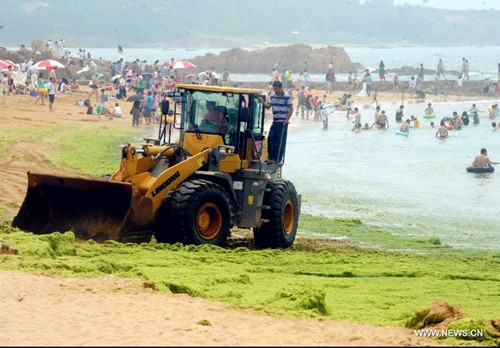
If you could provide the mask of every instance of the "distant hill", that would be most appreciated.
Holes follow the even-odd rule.
[[[52,40],[64,39],[67,47],[114,47],[118,45],[125,47],[216,47],[224,48],[249,47],[267,44],[328,44],[336,46],[347,44],[374,45],[396,44],[407,45],[500,45],[500,11],[491,10],[469,11],[456,11],[436,9],[420,6],[393,6],[392,0],[371,0],[361,4],[355,0],[292,0],[280,1],[258,0],[138,0],[134,1],[112,0],[2,0],[0,31],[0,46],[18,47],[22,44],[29,45],[33,39]]]

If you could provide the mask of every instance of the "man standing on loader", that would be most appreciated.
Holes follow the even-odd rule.
[[[270,129],[268,139],[268,150],[269,154],[267,162],[270,163],[281,162],[284,154],[287,135],[287,130],[290,118],[293,112],[292,97],[283,91],[282,83],[279,81],[274,81],[272,86],[274,94],[270,96],[270,100],[269,103],[265,102],[260,96],[259,100],[267,110],[272,107],[273,117],[273,122]]]

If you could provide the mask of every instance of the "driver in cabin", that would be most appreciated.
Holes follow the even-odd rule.
[[[224,115],[220,112],[216,110],[216,103],[213,101],[206,101],[207,112],[204,116],[203,121],[213,124],[216,128],[217,132],[227,133],[229,129],[229,125]]]

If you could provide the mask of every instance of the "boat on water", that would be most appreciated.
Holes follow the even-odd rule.
[[[195,51],[198,49],[196,48],[186,48],[186,51]]]
[[[166,50],[170,50],[168,51],[172,50],[175,50],[175,48],[169,47],[165,47],[161,49]]]

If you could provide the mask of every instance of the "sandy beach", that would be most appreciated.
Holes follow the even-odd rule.
[[[412,330],[394,327],[382,327],[339,321],[325,320],[277,318],[253,313],[249,310],[235,310],[224,304],[191,297],[184,294],[164,294],[142,287],[137,280],[111,278],[91,279],[59,278],[8,271],[0,271],[0,291],[3,309],[0,316],[0,341],[6,346],[214,346],[399,346],[437,345],[428,339],[416,338]]]
[[[156,292],[143,286],[140,280],[120,279],[116,278],[92,279],[63,278],[9,271],[0,271],[0,294],[2,301],[0,320],[0,341],[6,346],[30,345],[79,346],[103,345],[108,346],[146,346],[150,345],[173,346],[313,346],[422,346],[437,345],[436,341],[415,337],[413,330],[396,327],[378,327],[341,321],[279,318],[254,313],[250,310],[232,309],[228,305],[191,297],[183,294],[169,294]],[[3,127],[32,127],[54,124],[66,127],[84,127],[88,123],[99,122],[105,127],[112,127],[118,124],[132,126],[129,111],[132,103],[120,101],[124,116],[120,118],[111,118],[86,115],[84,108],[75,103],[86,98],[88,90],[84,85],[82,94],[58,96],[54,105],[54,112],[49,112],[47,99],[44,106],[34,104],[35,98],[25,95],[0,96],[0,121]],[[0,204],[3,208],[2,221],[9,223],[19,209],[11,203],[22,204],[26,191],[26,171],[31,170],[49,171],[56,174],[81,175],[78,171],[61,168],[47,160],[45,153],[51,146],[43,138],[37,139],[22,138],[22,132],[9,154],[0,156],[0,175],[4,183],[0,199]],[[400,103],[400,97],[387,92],[378,95],[379,102]],[[372,97],[354,97],[353,106],[361,107],[372,102]],[[327,95],[328,101],[333,102],[341,96],[342,91]],[[460,100],[459,96],[447,96],[448,100]],[[324,91],[316,91],[316,95],[323,96]]]

